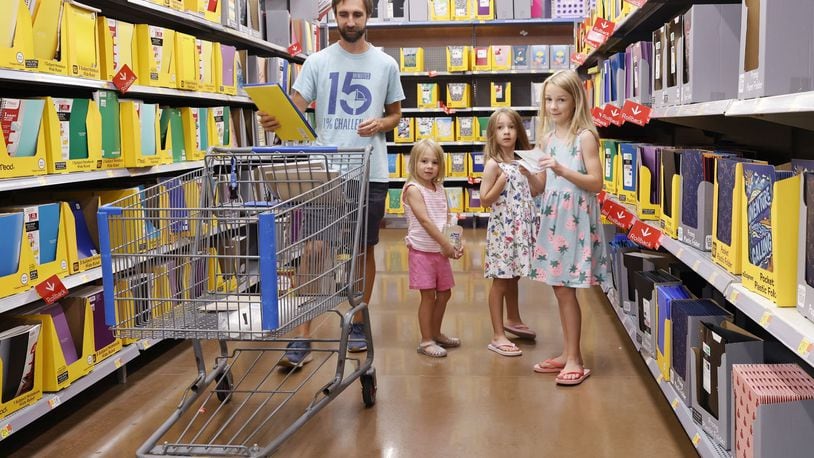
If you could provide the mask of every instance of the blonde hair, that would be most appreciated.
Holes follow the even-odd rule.
[[[509,108],[499,108],[490,116],[487,127],[487,140],[484,149],[484,159],[492,159],[498,162],[503,162],[502,153],[496,133],[497,129],[498,118],[502,115],[506,115],[515,126],[516,134],[514,149],[525,150],[531,149],[529,140],[520,116],[517,112]]]
[[[440,145],[431,139],[423,139],[414,144],[411,150],[408,166],[408,175],[407,182],[414,182],[417,174],[417,165],[423,153],[428,152],[433,153],[439,165],[438,174],[433,181],[439,183],[443,182],[446,176],[446,168],[444,152]]]
[[[586,92],[579,77],[574,70],[560,70],[546,79],[542,87],[540,100],[542,101],[539,112],[539,118],[543,121],[538,124],[537,138],[538,144],[550,132],[554,129],[554,125],[548,116],[546,110],[545,93],[548,86],[553,85],[567,92],[572,98],[574,102],[574,111],[568,131],[568,141],[572,142],[581,131],[588,130],[598,142],[599,136],[590,114]]]

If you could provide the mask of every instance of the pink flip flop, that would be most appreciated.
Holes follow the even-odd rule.
[[[500,344],[496,344],[493,342],[487,346],[488,349],[503,356],[511,357],[516,356],[522,356],[522,351],[515,344],[511,343]]]
[[[504,331],[513,334],[519,338],[527,339],[532,340],[536,339],[536,333],[524,324],[515,325],[505,324],[503,327]]]
[[[562,372],[555,378],[557,385],[573,386],[581,384],[591,373],[590,369],[583,368],[581,371],[574,371]],[[569,375],[577,375],[580,377],[571,379],[569,378],[564,378]]]
[[[562,371],[566,364],[555,361],[554,359],[547,359],[543,361],[535,364],[533,367],[534,372],[541,373],[558,373]]]

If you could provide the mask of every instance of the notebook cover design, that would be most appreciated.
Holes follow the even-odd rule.
[[[467,153],[454,152],[452,153],[447,153],[450,157],[450,161],[451,167],[447,174],[453,173],[459,175],[466,175],[466,157]]]
[[[672,334],[672,368],[677,375],[683,380],[687,380],[686,365],[687,367],[687,335],[688,331],[689,317],[706,316],[726,316],[725,311],[716,303],[709,299],[691,299],[677,301],[671,308]]]
[[[765,164],[744,164],[743,169],[747,211],[746,219],[748,238],[747,236],[749,262],[758,267],[773,272],[772,256],[771,207],[773,199],[773,185],[776,179],[774,166]]]
[[[549,45],[529,45],[530,65],[530,69],[549,69]]]
[[[433,134],[434,118],[428,117],[423,118],[416,118],[417,132],[417,138],[432,138]]]
[[[259,110],[268,113],[274,113],[282,126],[275,132],[277,137],[284,141],[311,142],[316,140],[316,133],[306,120],[303,114],[294,104],[279,84],[268,84],[264,85],[244,85],[245,90]]]
[[[412,126],[413,124],[411,118],[400,118],[397,128],[396,137],[402,139],[411,140],[414,138],[412,130]]]
[[[464,65],[464,56],[466,51],[466,47],[462,46],[447,46],[448,51],[449,59],[450,66],[455,67],[460,67]]]
[[[507,101],[506,96],[511,83],[505,82],[493,82],[492,85],[493,97],[496,103],[506,103]]]
[[[156,113],[156,105],[137,102],[141,131],[141,152],[142,156],[153,156],[157,153],[155,129]],[[169,118],[173,110],[169,109],[164,109],[161,118],[162,149],[166,149],[166,134],[169,128]]]
[[[642,165],[646,167],[650,171],[651,179],[649,194],[650,196],[650,203],[655,204],[659,204],[660,202],[659,193],[660,165],[660,148],[656,146],[645,145],[640,147]]]
[[[447,89],[449,96],[450,102],[461,102],[464,98],[467,87],[467,83],[450,83],[447,85]]]
[[[102,146],[102,158],[121,158],[120,114],[120,110],[118,97],[114,91],[108,91],[102,90],[94,93],[94,99],[98,105],[101,116]]]
[[[88,153],[87,124],[87,119],[90,99],[77,98],[73,100],[68,120],[69,122],[69,130],[70,146],[69,155],[70,159],[88,159]],[[64,120],[60,117],[60,121]]]
[[[435,117],[436,136],[439,141],[454,141],[454,119],[450,117]]]
[[[733,198],[736,167],[738,160],[727,158],[718,158],[717,163],[716,179],[718,186],[718,204],[716,216],[717,222],[717,230],[716,235],[717,239],[727,245],[731,245],[733,205]]]
[[[624,191],[635,191],[637,186],[638,176],[637,151],[638,146],[630,143],[624,143],[621,145],[622,163],[622,183]]]
[[[460,136],[466,138],[470,138],[474,136],[473,122],[473,118],[469,117],[458,117],[457,120],[459,127]]]
[[[91,305],[93,312],[94,338],[95,351],[99,351],[111,344],[115,339],[113,334],[107,325],[105,317],[104,296],[103,291],[100,286],[99,290],[90,295],[88,299]]]
[[[42,311],[51,316],[57,336],[66,364],[70,365],[78,359],[76,348],[70,330],[66,316],[62,307],[59,303],[54,303]]]
[[[17,99],[3,98],[0,102],[0,121],[8,155],[15,157],[33,157],[36,153],[38,136],[41,123],[45,99]]]
[[[516,46],[512,46],[512,68],[517,69],[525,69],[529,67],[528,54],[528,46]]]
[[[416,69],[418,64],[417,58],[418,49],[413,47],[414,48],[402,48],[403,58],[403,68],[412,70]]]
[[[663,192],[661,204],[663,214],[668,217],[672,217],[673,213],[672,202],[672,198],[673,184],[672,186],[673,177],[680,169],[679,163],[680,155],[676,150],[668,149],[663,149],[661,154],[662,160],[662,170],[663,174],[661,178],[663,184],[662,188]]]
[[[704,178],[702,159],[702,152],[697,150],[685,150],[681,155],[680,173],[682,178],[682,205],[681,220],[684,225],[694,228],[698,228],[698,188]]]
[[[657,347],[662,355],[666,355],[667,345],[666,334],[665,330],[667,321],[671,320],[672,313],[671,312],[673,301],[683,299],[691,299],[692,295],[686,287],[682,285],[670,285],[666,286],[657,286],[658,318],[658,330],[659,328]]]

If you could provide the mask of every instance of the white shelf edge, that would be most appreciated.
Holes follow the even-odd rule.
[[[383,20],[375,18],[367,23],[367,28],[423,27],[432,26],[438,27],[449,26],[461,27],[472,26],[512,26],[527,25],[531,26],[548,25],[571,25],[581,22],[585,19],[575,17],[571,18],[540,18],[518,19],[479,19],[434,21]],[[327,22],[328,29],[337,29],[336,22]]]
[[[796,307],[779,307],[769,300],[749,290],[741,283],[732,283],[725,294],[726,298],[739,309],[799,356],[810,365],[814,367],[814,345],[808,345],[814,343],[814,324],[797,311]]]
[[[37,292],[33,287],[29,290],[10,296],[5,297],[0,299],[0,313],[4,313],[23,306],[37,301],[41,299]],[[70,290],[72,288],[83,285],[102,278],[101,266],[97,268],[71,275],[61,279],[66,288]]]
[[[814,113],[814,91],[805,92],[741,100],[734,100],[731,106],[726,113],[727,116],[749,116],[775,114],[783,114]]]
[[[713,286],[721,292],[725,294],[731,283],[740,283],[740,278],[731,274],[713,261],[709,252],[703,252],[682,242],[663,235],[660,242],[663,247],[677,258],[697,272]]]
[[[552,74],[558,70],[544,69],[508,69],[506,70],[495,70],[469,71],[455,72],[443,71],[431,72],[427,71],[421,72],[401,72],[400,77],[439,77],[462,76],[480,76],[503,75],[545,75]]]
[[[203,167],[204,161],[189,161],[148,167],[112,169],[96,171],[45,175],[26,177],[0,179],[0,192],[4,192],[39,187],[73,183],[79,181],[87,181],[126,177],[142,176],[170,172],[191,170]]]
[[[485,142],[437,142],[441,146],[481,146],[485,145]],[[415,142],[399,143],[392,142],[388,142],[387,145],[389,147],[412,147]]]
[[[665,107],[655,107],[650,117],[656,119],[662,119],[703,116],[724,116],[735,101],[732,99],[723,100]]]
[[[90,373],[79,379],[66,388],[56,393],[44,393],[42,398],[35,403],[20,410],[0,420],[0,430],[6,431],[11,435],[45,415],[58,406],[86,390],[99,381],[117,370],[140,355],[139,347],[135,345],[129,345],[122,348],[122,350],[96,365]]]

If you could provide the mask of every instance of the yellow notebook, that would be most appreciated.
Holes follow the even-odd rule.
[[[58,42],[62,20],[63,4],[62,0],[40,0],[33,18],[34,50],[35,57],[42,59],[54,59],[58,48]]]
[[[269,84],[244,85],[245,90],[259,110],[272,115],[276,117],[282,127],[276,131],[276,136],[285,142],[313,142],[316,138],[316,134],[302,113],[294,104],[279,84]]]

